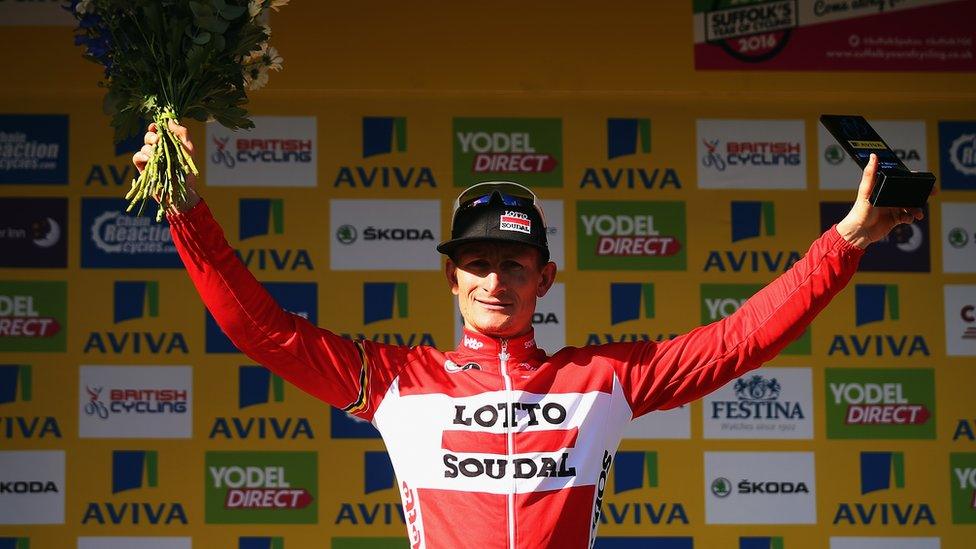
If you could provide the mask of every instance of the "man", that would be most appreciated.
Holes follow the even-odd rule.
[[[731,316],[668,341],[613,344],[562,349],[550,357],[534,343],[531,321],[537,299],[543,297],[556,279],[556,265],[549,261],[543,212],[531,190],[508,182],[477,185],[463,192],[455,204],[451,239],[437,246],[447,256],[445,275],[464,319],[464,338],[454,351],[347,340],[282,310],[235,256],[205,204],[192,191],[186,203],[172,206],[169,216],[173,238],[189,274],[216,321],[241,351],[312,395],[374,424],[383,436],[399,482],[411,546],[431,548],[579,548],[591,546],[595,537],[606,478],[626,423],[653,410],[673,408],[703,396],[770,359],[796,338],[855,272],[864,248],[899,224],[922,218],[921,210],[873,208],[868,201],[877,163],[873,157],[862,177],[856,203],[846,218],[815,241],[803,259],[757,294]],[[133,159],[138,169],[144,168],[157,138],[151,126],[144,147]],[[177,136],[192,153],[185,128],[173,126]]]

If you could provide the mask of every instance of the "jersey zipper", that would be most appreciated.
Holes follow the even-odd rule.
[[[507,452],[509,460],[512,458],[514,449],[513,442],[512,424],[514,423],[513,399],[511,379],[508,372],[508,361],[510,357],[508,350],[508,343],[507,339],[501,339],[501,351],[498,356],[500,363],[500,369],[504,378],[507,396],[507,401],[506,406],[508,410],[507,414],[506,429]],[[515,549],[515,524],[514,509],[515,479],[513,474],[513,484],[511,492],[507,496],[508,523],[509,525],[508,531],[509,543],[509,549]]]

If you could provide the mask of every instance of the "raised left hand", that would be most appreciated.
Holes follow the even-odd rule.
[[[921,220],[924,216],[922,208],[876,207],[871,205],[870,198],[874,186],[878,162],[877,156],[872,154],[867,165],[864,169],[857,193],[857,198],[852,208],[845,218],[837,224],[837,230],[847,241],[863,249],[887,235],[895,226]]]

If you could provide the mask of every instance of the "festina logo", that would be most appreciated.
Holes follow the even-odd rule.
[[[81,521],[83,525],[91,524],[106,525],[134,525],[147,524],[154,525],[189,524],[182,503],[161,503],[131,502],[116,503],[112,502],[90,502]]]
[[[929,504],[922,503],[840,503],[833,519],[833,525],[843,524],[847,525],[876,526],[898,525],[903,526],[909,525],[914,526],[921,524],[936,525],[936,520]]]
[[[804,419],[804,414],[799,402],[778,401],[782,387],[775,378],[767,379],[760,375],[755,375],[746,380],[742,378],[736,380],[734,385],[737,401],[718,401],[712,402],[712,419],[763,419],[772,420],[781,419],[800,420]]]
[[[186,355],[189,351],[184,334],[180,332],[166,332],[156,333],[145,331],[117,332],[112,331],[105,332],[91,332],[83,348],[83,353],[120,354],[128,353],[139,354],[166,354],[181,353]]]
[[[659,342],[675,338],[679,334],[673,333],[651,333],[636,332],[632,333],[588,333],[585,345],[598,345],[607,343],[628,342],[641,342],[652,341]]]
[[[379,343],[410,347],[420,345],[436,347],[436,343],[431,333],[377,333],[344,333],[340,334],[342,337],[353,340],[367,340]]]
[[[243,418],[239,417],[216,417],[208,438],[238,439],[242,440],[251,439],[265,439],[292,440],[301,438],[308,439],[315,439],[314,433],[308,419],[303,417],[294,418],[260,417]]]
[[[921,335],[893,335],[887,334],[865,335],[851,334],[847,335],[839,334],[833,337],[827,355],[860,356],[898,357],[930,356],[930,351],[926,339]]]

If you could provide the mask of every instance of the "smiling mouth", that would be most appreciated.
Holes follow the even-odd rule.
[[[512,305],[511,303],[505,302],[487,302],[480,300],[476,299],[476,302],[486,309],[494,311],[498,311],[503,310]]]

